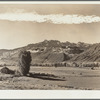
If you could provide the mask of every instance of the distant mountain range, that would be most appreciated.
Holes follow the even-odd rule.
[[[32,58],[32,64],[41,63],[54,63],[68,61],[100,61],[100,56],[99,58],[100,52],[100,44],[89,44],[81,42],[75,43],[71,43],[67,41],[68,42],[62,42],[55,40],[45,40],[42,42],[37,43],[33,44],[30,44],[24,47],[19,48],[10,50],[2,49],[0,51],[0,64],[14,65],[17,64],[18,60],[18,57],[19,51],[23,49],[31,52]]]

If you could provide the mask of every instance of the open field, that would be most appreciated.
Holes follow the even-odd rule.
[[[96,89],[94,90],[100,89],[100,69],[92,70],[89,68],[67,67],[56,67],[58,68],[52,67],[34,67],[32,65],[30,71],[31,75],[26,77],[27,76],[21,77],[16,77],[13,75],[5,74],[1,74],[0,72],[0,89],[18,89],[33,89],[38,90],[36,89],[45,90],[77,90],[75,89],[84,90],[89,90]],[[13,70],[18,68],[14,66],[13,66],[12,66],[7,67]]]

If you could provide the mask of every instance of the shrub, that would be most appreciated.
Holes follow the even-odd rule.
[[[19,54],[19,63],[18,61],[19,67],[19,72],[22,73],[20,74],[24,76],[28,74],[30,69],[30,64],[32,59],[31,58],[31,53],[28,51],[21,51]]]
[[[6,67],[3,67],[0,71],[1,73],[8,74],[14,74],[15,72]]]

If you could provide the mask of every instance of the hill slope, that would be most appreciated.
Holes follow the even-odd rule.
[[[44,41],[39,43],[31,44],[28,45],[24,47],[11,50],[0,50],[0,64],[8,64],[10,65],[17,64],[18,60],[18,57],[19,51],[23,49],[31,52],[32,58],[32,64],[41,63],[53,63],[66,61],[79,54],[83,52],[89,48],[90,46],[90,44],[86,44],[81,42],[77,43],[78,44],[67,42],[62,42],[55,40],[49,40],[51,41],[46,40]]]
[[[88,49],[82,53],[72,58],[71,61],[85,62],[100,62],[100,43],[96,43],[98,44],[94,44]]]

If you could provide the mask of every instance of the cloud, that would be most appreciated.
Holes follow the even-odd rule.
[[[36,13],[27,13],[23,12],[25,13],[19,12],[14,13],[10,12],[12,13],[8,12],[10,13],[1,13],[0,16],[0,20],[4,20],[15,21],[27,21],[36,22],[40,23],[45,22],[56,24],[76,24],[87,23],[100,22],[100,16],[93,15],[89,16],[79,15],[78,14],[74,15],[70,15],[56,14],[45,15],[41,15]]]

